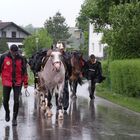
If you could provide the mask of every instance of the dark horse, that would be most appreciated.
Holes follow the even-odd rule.
[[[82,56],[82,53],[78,51],[75,51],[71,53],[71,61],[70,59],[71,63],[72,69],[71,75],[69,81],[70,85],[70,89],[72,93],[72,96],[70,97],[76,97],[76,95],[78,83],[81,85],[82,85],[82,82],[83,84],[81,77],[82,79],[82,70],[85,62]]]
[[[44,48],[46,49],[42,49],[35,53],[29,58],[29,62],[28,62],[30,66],[30,68],[34,75],[34,88],[36,89],[37,88],[38,80],[38,74],[37,73],[42,70],[40,69],[43,67],[44,63],[44,59],[46,56],[48,49]]]

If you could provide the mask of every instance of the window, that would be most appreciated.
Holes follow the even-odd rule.
[[[6,37],[6,31],[2,31],[2,37]]]
[[[16,38],[16,32],[14,30],[12,33],[12,38]]]

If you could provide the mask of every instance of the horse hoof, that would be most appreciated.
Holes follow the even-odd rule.
[[[75,99],[78,97],[75,95],[74,94],[72,98]]]
[[[34,92],[35,95],[38,94],[38,90],[35,89]]]
[[[59,120],[63,120],[63,115],[59,115],[58,118]]]
[[[73,98],[74,94],[70,94],[72,95],[69,97]]]
[[[77,98],[76,94],[72,93],[70,97],[72,98],[74,98],[72,97]]]
[[[58,118],[59,120],[63,120],[63,111],[60,109],[58,112]]]
[[[62,119],[58,121],[59,128],[60,127],[64,126],[63,125],[63,120]]]
[[[53,114],[52,111],[47,111],[47,113],[46,113],[48,118],[51,118]]]
[[[50,118],[51,118],[53,114],[47,114],[47,117]]]

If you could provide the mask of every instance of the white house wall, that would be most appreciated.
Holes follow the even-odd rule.
[[[103,50],[104,46],[105,45],[101,44],[101,41],[103,33],[98,33],[94,32],[94,29],[93,24],[90,23],[89,26],[89,57],[92,53],[93,54],[97,57],[98,57],[102,58],[103,56]]]
[[[12,32],[16,32],[16,38],[26,38],[27,36],[24,32],[20,31],[18,31],[18,29],[16,27],[12,26],[9,26],[3,30],[6,31],[6,36],[7,38],[11,38],[12,34]]]

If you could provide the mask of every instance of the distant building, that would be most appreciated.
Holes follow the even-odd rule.
[[[31,34],[29,33],[23,29],[19,26],[12,22],[4,22],[0,21],[0,40],[3,38],[5,38],[9,47],[10,45],[15,44],[19,47],[22,48],[23,44],[23,40],[28,36]]]
[[[98,33],[94,31],[94,27],[93,24],[90,23],[89,26],[89,52],[88,53],[89,55],[94,54],[95,56],[99,58],[103,58],[104,57],[104,53],[103,50],[105,45],[101,43],[101,38],[102,40],[103,33]]]
[[[83,45],[83,39],[84,41],[83,36],[81,29],[79,29],[76,27],[70,27],[69,30],[70,35],[71,33],[71,37],[68,39],[69,45],[68,45],[70,48],[79,49],[79,47],[82,43]]]

